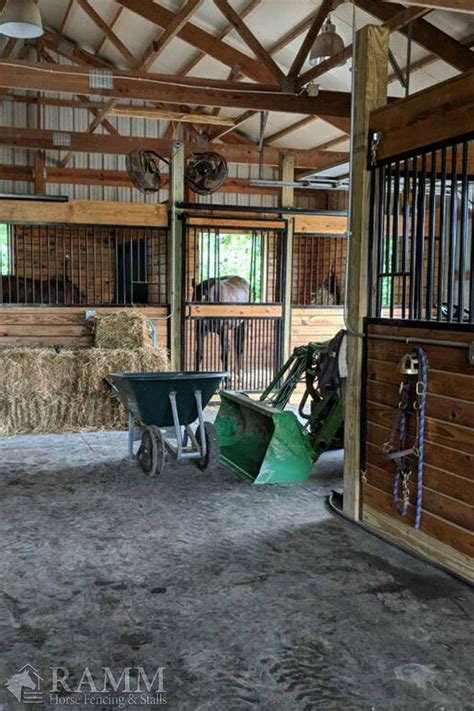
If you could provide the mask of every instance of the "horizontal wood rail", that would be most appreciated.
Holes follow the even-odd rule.
[[[230,304],[204,303],[188,305],[186,311],[187,316],[193,318],[237,318],[241,317],[254,318],[281,318],[283,312],[282,305],[278,304],[238,304],[234,303]]]
[[[49,202],[18,200],[0,200],[0,222],[95,224],[129,226],[168,227],[168,204],[147,205],[121,202],[89,201],[74,200],[67,202]]]
[[[346,215],[297,215],[294,219],[294,232],[299,233],[342,234],[346,233],[348,226],[348,219]]]

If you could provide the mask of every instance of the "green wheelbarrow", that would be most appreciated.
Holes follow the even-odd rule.
[[[113,392],[121,401],[129,413],[129,456],[134,458],[134,442],[141,434],[141,443],[136,456],[145,474],[155,476],[164,471],[166,455],[170,454],[176,461],[194,460],[201,469],[210,469],[219,462],[219,447],[214,425],[204,420],[203,411],[227,373],[223,372],[125,372],[110,374],[106,379]],[[191,425],[197,420],[198,424],[194,432]]]

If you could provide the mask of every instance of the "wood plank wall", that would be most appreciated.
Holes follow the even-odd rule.
[[[331,339],[344,325],[343,307],[328,307],[292,308],[291,348],[307,344],[311,341],[323,341]]]
[[[388,537],[425,555],[474,581],[474,366],[469,364],[467,350],[435,345],[423,345],[429,364],[422,523],[420,531],[413,528],[415,487],[411,486],[411,501],[407,517],[400,517],[395,510],[392,497],[395,466],[382,455],[380,448],[387,439],[396,413],[401,375],[398,369],[400,358],[413,348],[401,342],[389,341],[376,337],[386,335],[443,340],[466,343],[473,341],[473,333],[464,327],[454,330],[442,324],[408,325],[386,321],[379,324],[368,321],[366,410],[367,416],[366,449],[366,482],[363,486],[362,520]],[[412,417],[409,433],[413,437],[415,423]]]
[[[25,347],[49,347],[62,346],[68,348],[74,348],[90,347],[95,343],[85,320],[85,307],[43,307],[13,306],[0,308],[0,347],[20,346]],[[153,322],[157,331],[158,343],[167,346],[167,307],[162,307],[144,307],[137,309]],[[94,309],[98,313],[115,312],[122,309],[118,307],[99,307]]]

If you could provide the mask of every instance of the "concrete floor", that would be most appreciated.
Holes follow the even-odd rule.
[[[159,665],[163,666],[167,707],[181,711],[240,711],[396,709],[473,709],[473,596],[470,588],[431,567],[402,553],[327,511],[324,500],[327,491],[340,484],[340,455],[330,454],[307,485],[288,487],[251,487],[223,470],[213,479],[191,466],[170,465],[161,479],[149,480],[140,473],[135,464],[124,460],[127,436],[120,432],[81,435],[22,437],[0,440],[0,534],[2,545],[0,604],[0,709],[59,708],[47,699],[37,706],[19,704],[2,684],[28,662],[47,679],[49,666],[66,666],[76,684],[86,665],[94,675],[105,665],[119,674],[124,667],[141,666],[151,673]],[[110,699],[93,708],[112,708]],[[151,698],[142,708],[156,708]]]

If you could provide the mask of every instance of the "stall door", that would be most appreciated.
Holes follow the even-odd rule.
[[[286,233],[284,223],[279,221],[268,223],[246,221],[237,225],[235,220],[210,221],[207,225],[202,218],[188,221],[185,231],[185,269],[183,323],[183,368],[191,370],[223,370],[229,373],[225,385],[229,388],[254,392],[262,391],[282,364],[283,346],[283,326],[284,260]]]

